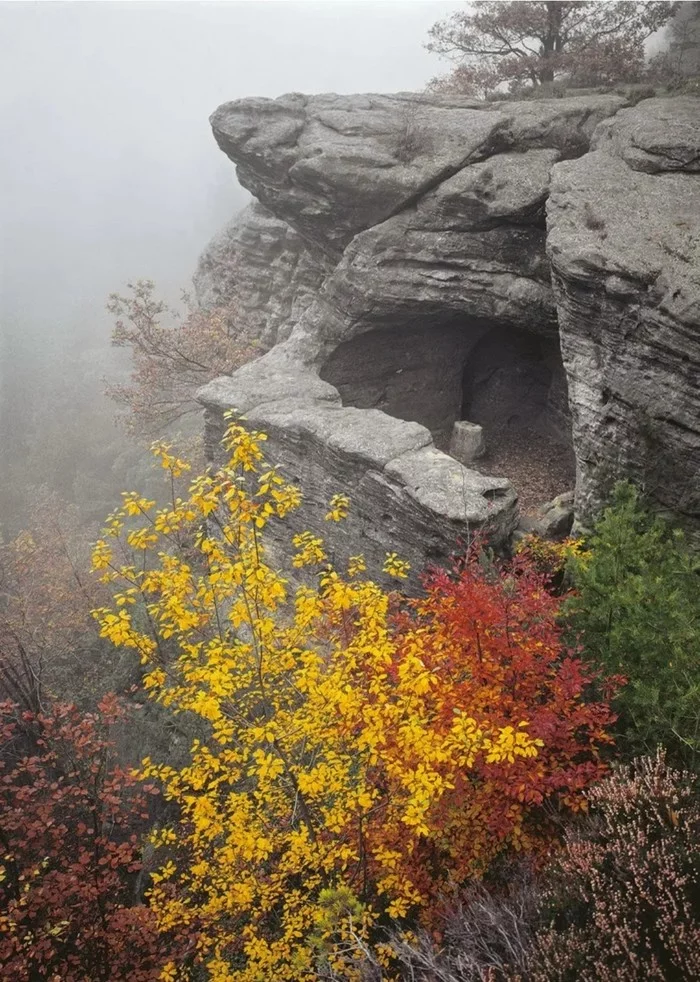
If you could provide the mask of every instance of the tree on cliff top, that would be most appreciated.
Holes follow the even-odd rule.
[[[512,88],[524,85],[538,87],[563,76],[580,84],[597,84],[634,79],[643,67],[644,41],[673,15],[676,4],[664,2],[476,2],[431,27],[427,48],[458,63],[450,75],[433,83],[437,89],[485,94],[506,82]]]

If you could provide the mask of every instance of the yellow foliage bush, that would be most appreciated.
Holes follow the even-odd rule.
[[[320,966],[349,980],[378,919],[416,914],[431,901],[425,887],[425,843],[445,857],[448,880],[450,823],[458,823],[459,841],[471,839],[479,870],[506,844],[529,848],[523,818],[529,806],[524,792],[512,792],[500,837],[492,835],[483,812],[483,794],[494,794],[519,763],[532,766],[543,745],[516,709],[504,720],[487,709],[500,695],[496,685],[476,707],[460,697],[466,662],[457,671],[439,670],[427,628],[401,634],[394,629],[391,592],[366,577],[363,557],[354,555],[346,572],[328,567],[322,539],[307,532],[294,537],[293,567],[315,571],[307,584],[294,586],[268,562],[263,531],[299,506],[302,494],[266,462],[262,449],[265,437],[233,421],[224,436],[229,462],[218,472],[199,476],[165,509],[137,495],[126,495],[94,550],[94,567],[115,592],[113,606],[94,611],[104,638],[138,652],[145,667],[145,685],[152,697],[176,713],[194,714],[210,735],[192,743],[190,764],[180,768],[144,759],[141,774],[162,784],[166,798],[178,806],[181,821],[152,835],[163,856],[148,898],[162,929],[192,934],[196,960],[215,982],[296,981],[315,978]],[[174,482],[188,467],[161,444],[155,451]],[[329,503],[328,522],[342,520],[353,505],[340,493]],[[468,774],[479,761],[482,797],[470,799]],[[392,552],[384,570],[401,579],[408,567]],[[170,965],[162,978],[189,978],[185,967]],[[441,808],[459,785],[459,807]]]

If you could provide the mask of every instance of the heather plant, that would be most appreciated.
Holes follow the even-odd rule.
[[[700,977],[700,801],[697,775],[672,769],[661,749],[655,755],[636,759],[631,765],[618,766],[608,778],[586,792],[590,811],[569,822],[563,844],[549,864],[538,872],[525,862],[499,869],[496,876],[463,892],[459,904],[448,905],[439,935],[423,933],[411,939],[395,938],[393,944],[406,976],[414,982],[638,982],[642,979],[687,982]]]
[[[141,656],[146,690],[173,714],[202,724],[185,766],[146,758],[141,774],[158,783],[180,816],[151,836],[159,857],[148,898],[161,930],[189,937],[197,926],[194,969],[172,960],[162,978],[191,979],[198,970],[217,982],[365,978],[368,952],[390,919],[404,926],[433,923],[444,897],[486,872],[497,857],[512,852],[545,854],[554,829],[548,815],[585,809],[584,790],[607,771],[602,755],[612,717],[606,705],[587,700],[592,676],[563,645],[557,618],[560,602],[547,592],[545,579],[523,555],[511,567],[487,566],[473,553],[453,568],[426,577],[424,597],[412,601],[367,576],[363,556],[352,557],[346,570],[331,567],[323,537],[309,531],[292,537],[295,584],[272,564],[266,549],[266,529],[300,506],[301,493],[264,459],[264,436],[233,421],[225,436],[227,464],[184,485],[189,465],[162,443],[155,448],[172,489],[171,505],[161,508],[138,494],[127,493],[94,549],[94,567],[113,592],[113,603],[94,612],[104,638]],[[345,518],[353,503],[339,492],[328,505],[329,528]],[[406,579],[407,564],[391,552],[377,578]],[[380,942],[373,947],[374,968],[394,978],[391,950]]]
[[[644,980],[690,980],[700,978],[700,808],[696,776],[670,768],[662,750],[654,756],[635,760],[632,765],[624,766],[586,793],[591,805],[590,819],[567,833],[564,849],[549,877],[542,912],[548,923],[536,935],[526,976],[530,982],[636,982]]]
[[[603,511],[584,554],[573,554],[570,563],[575,589],[565,608],[572,633],[578,635],[586,655],[609,673],[625,675],[628,683],[619,691],[615,705],[620,714],[618,747],[627,754],[653,752],[658,744],[666,746],[672,759],[697,768],[700,757],[700,558],[688,545],[682,533],[645,508],[639,493],[631,484],[619,484],[615,490],[611,505]]]

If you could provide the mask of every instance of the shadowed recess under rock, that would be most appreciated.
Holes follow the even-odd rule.
[[[456,421],[467,420],[482,426],[485,449],[468,460],[456,453],[457,460],[483,473],[510,479],[519,495],[521,509],[528,511],[574,486],[575,469],[566,381],[557,339],[538,336],[518,329],[490,325],[485,321],[451,319],[447,324],[434,323],[366,332],[338,346],[319,371],[321,378],[336,387],[345,406],[379,409],[396,418],[419,422],[431,431],[435,446],[449,453]]]

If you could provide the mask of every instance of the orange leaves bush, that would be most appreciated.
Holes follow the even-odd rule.
[[[435,897],[485,871],[492,860],[506,848],[542,852],[548,849],[556,830],[547,816],[550,811],[585,809],[584,789],[607,770],[600,752],[610,740],[606,730],[615,719],[605,703],[590,701],[592,677],[588,668],[563,646],[557,619],[561,602],[546,590],[546,580],[527,554],[521,554],[511,565],[487,565],[475,549],[451,571],[434,571],[425,578],[426,596],[413,602],[397,619],[396,659],[389,672],[398,675],[410,661],[419,661],[425,678],[433,680],[423,709],[432,733],[454,728],[455,718],[467,713],[485,730],[499,733],[500,757],[486,748],[449,781],[453,785],[432,805],[425,822],[432,830],[407,862],[413,874],[423,880],[421,890]]]

